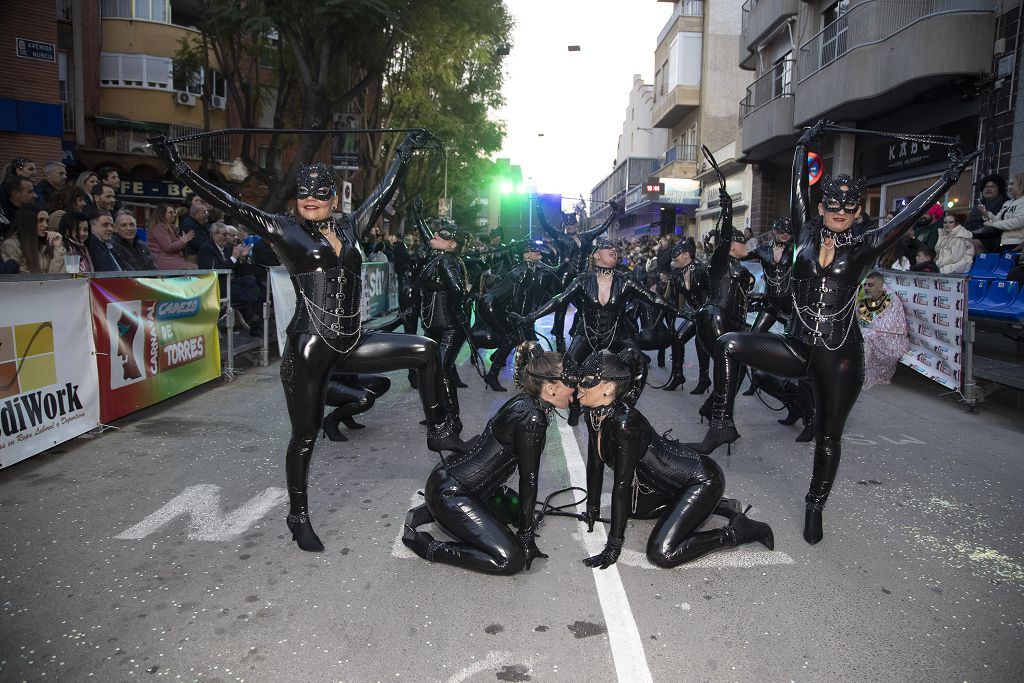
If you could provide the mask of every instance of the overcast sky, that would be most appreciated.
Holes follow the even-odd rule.
[[[611,171],[634,74],[640,74],[648,84],[653,81],[654,55],[658,34],[671,14],[673,3],[650,0],[506,0],[506,5],[516,21],[512,51],[505,61],[505,106],[494,115],[506,122],[507,134],[503,148],[495,157],[506,157],[523,168],[524,178],[531,178],[539,192],[588,197],[591,189]],[[568,52],[568,45],[580,45],[580,52]]]

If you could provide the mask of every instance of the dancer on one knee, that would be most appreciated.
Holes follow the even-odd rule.
[[[347,374],[335,372],[331,375],[325,398],[325,407],[334,407],[332,411],[323,416],[323,429],[326,437],[332,441],[348,441],[347,437],[339,430],[338,423],[344,423],[349,429],[358,430],[366,427],[353,419],[355,415],[366,412],[372,408],[376,400],[390,389],[391,381],[386,375],[373,373],[355,374]]]
[[[955,182],[977,152],[965,157],[956,149],[951,149],[949,166],[941,178],[907,204],[897,216],[880,228],[857,235],[851,230],[862,209],[863,182],[843,175],[822,180],[822,200],[812,218],[808,183],[807,150],[831,125],[821,121],[805,131],[796,147],[793,164],[792,221],[798,236],[792,279],[793,314],[784,335],[761,333],[730,333],[719,340],[715,354],[712,424],[702,443],[689,445],[706,454],[738,437],[733,418],[734,396],[744,365],[784,377],[812,379],[815,403],[815,450],[813,472],[806,500],[804,539],[813,544],[822,540],[822,512],[835,478],[841,456],[841,439],[847,419],[864,382],[863,342],[856,320],[858,287],[881,253],[901,237]]]
[[[529,568],[534,558],[546,558],[535,543],[535,504],[537,497],[538,473],[551,411],[568,405],[574,390],[574,380],[564,373],[561,354],[545,352],[534,342],[526,342],[517,350],[515,375],[523,391],[506,402],[491,419],[469,452],[437,465],[424,486],[425,503],[408,512],[402,541],[419,556],[430,561],[453,565],[488,573],[510,575]],[[519,477],[518,497],[521,505],[517,519],[508,519],[493,501],[500,486],[516,471]],[[454,541],[439,541],[417,528],[434,520]],[[518,524],[518,534],[512,531],[508,524]]]
[[[685,381],[683,370],[686,344],[697,334],[697,313],[707,302],[709,294],[709,283],[710,275],[706,264],[696,259],[695,251],[696,245],[691,238],[673,246],[671,253],[673,269],[670,278],[670,287],[667,299],[670,304],[678,307],[681,313],[681,319],[676,328],[672,344],[672,354],[670,382],[663,390],[672,391],[682,386]],[[710,356],[698,342],[696,348],[699,366],[698,385],[692,390],[690,394],[703,394],[711,385],[709,369],[710,365]]]
[[[418,370],[420,399],[429,425],[427,443],[431,450],[461,450],[464,446],[456,434],[443,384],[437,346],[431,339],[414,335],[364,332],[361,323],[362,255],[357,241],[364,231],[378,219],[405,176],[415,150],[424,147],[432,137],[424,131],[409,133],[380,183],[355,212],[335,220],[338,196],[333,169],[321,163],[298,168],[296,216],[269,214],[243,202],[199,176],[182,161],[174,145],[163,136],[150,139],[153,150],[168,165],[173,175],[214,207],[233,217],[268,242],[290,274],[296,289],[297,304],[282,355],[281,375],[292,431],[285,461],[290,505],[287,523],[301,550],[323,551],[323,545],[310,524],[307,493],[308,469],[321,421],[328,381],[334,369],[348,373],[381,372],[410,368]]]
[[[426,336],[437,342],[441,358],[442,378],[449,401],[449,413],[456,435],[462,431],[457,390],[460,384],[455,373],[455,364],[458,354],[469,335],[469,322],[467,306],[468,286],[466,269],[459,255],[469,237],[466,231],[450,221],[442,220],[435,221],[435,229],[428,228],[422,217],[422,199],[417,197],[413,205],[413,217],[422,238],[432,250],[429,260],[422,268],[415,283],[420,293],[420,316]]]
[[[589,438],[587,472],[587,506],[585,516],[590,532],[599,515],[605,465],[613,469],[614,481],[611,493],[611,517],[607,544],[603,552],[584,561],[587,566],[604,569],[617,561],[623,545],[628,518],[658,519],[647,543],[647,558],[659,567],[674,567],[718,549],[758,541],[770,549],[774,548],[773,533],[768,524],[751,520],[740,510],[738,502],[723,500],[725,479],[721,469],[713,460],[659,434],[638,409],[622,398],[633,389],[632,383],[641,360],[628,351],[617,356],[606,350],[592,355],[579,370],[579,399],[585,410]],[[728,526],[703,532],[697,530],[713,513],[729,518]]]
[[[561,263],[558,269],[561,273],[563,288],[568,286],[576,276],[588,270],[588,260],[592,252],[595,240],[606,232],[614,221],[619,218],[621,207],[615,202],[609,201],[610,213],[603,223],[588,230],[581,230],[585,214],[585,206],[581,199],[574,213],[562,214],[561,230],[556,229],[546,220],[542,205],[539,201],[536,208],[539,223],[543,229],[551,238]],[[556,309],[554,324],[551,331],[558,351],[565,353],[564,328],[566,308]]]
[[[526,315],[549,299],[560,285],[557,271],[541,262],[542,253],[541,246],[531,239],[522,243],[522,263],[507,274],[502,280],[479,299],[477,306],[477,313],[488,327],[497,334],[500,340],[496,349],[491,355],[491,366],[485,377],[485,385],[496,392],[507,391],[499,382],[498,376],[512,350],[520,343],[537,339],[533,323],[524,323],[511,320],[509,314]]]
[[[674,318],[678,315],[678,311],[628,276],[614,269],[619,261],[617,247],[603,236],[597,240],[592,269],[576,277],[564,291],[539,309],[524,317],[509,315],[514,319],[529,323],[555,310],[563,309],[571,302],[576,306],[577,316],[574,326],[576,331],[568,349],[567,358],[574,363],[579,363],[596,350],[609,349],[615,352],[627,347],[637,349],[635,338],[638,331],[626,315],[626,306],[632,301],[644,302],[661,309]],[[577,425],[579,417],[579,404],[574,401],[570,407],[569,425]]]

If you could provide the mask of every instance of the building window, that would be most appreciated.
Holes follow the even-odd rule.
[[[228,138],[224,136],[217,136],[206,139],[213,158],[223,163],[228,163]],[[202,152],[203,140],[183,141],[177,145],[182,157],[195,158],[202,158]],[[170,124],[170,137],[174,138],[197,134],[203,132],[202,127],[182,124]]]
[[[139,19],[165,23],[169,23],[169,0],[101,0],[101,15],[105,18]]]
[[[667,74],[668,88],[671,89],[677,86],[700,86],[701,75],[702,34],[698,32],[678,32],[670,44],[670,55],[667,64]]]
[[[201,66],[200,69],[194,72],[186,78],[184,75],[178,75],[173,78],[173,90],[180,92],[187,92],[199,96],[203,96],[204,72]]]
[[[68,55],[66,51],[62,50],[57,53],[58,61],[58,72],[59,98],[62,104],[63,110],[63,126],[65,131],[72,131],[75,129],[74,122],[74,114],[70,98],[70,90],[68,60]]]
[[[212,108],[222,110],[226,108],[226,81],[222,73],[211,68],[206,81],[210,95],[210,104]]]
[[[166,90],[170,90],[172,86],[172,59],[145,55],[108,53],[101,53],[100,68],[101,85],[107,87],[127,87]]]
[[[823,13],[823,27],[820,60],[820,66],[825,66],[844,54],[847,50],[847,40],[848,16],[850,0],[838,0],[830,5]]]
[[[792,94],[792,51],[789,51],[781,58],[775,62],[772,72],[772,100],[785,94]]]
[[[279,36],[277,30],[273,30],[265,34],[259,55],[259,66],[266,68],[276,68],[278,61],[278,46]]]
[[[283,167],[282,158],[282,151],[279,146],[276,150],[271,160],[270,155],[270,150],[268,146],[259,146],[257,150],[257,163],[261,168],[273,170],[280,176]]]

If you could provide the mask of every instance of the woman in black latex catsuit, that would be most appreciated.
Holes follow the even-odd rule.
[[[709,294],[707,302],[698,312],[696,329],[697,343],[709,357],[713,354],[718,339],[726,333],[741,330],[746,324],[748,297],[756,282],[754,277],[739,261],[748,254],[743,233],[732,226],[732,200],[728,192],[722,188],[720,195],[721,217],[714,250],[709,261]],[[701,409],[701,416],[709,415],[710,399]],[[707,389],[703,382],[698,387],[702,392]]]
[[[438,220],[434,231],[428,228],[421,215],[422,202],[418,197],[413,208],[414,220],[424,242],[433,250],[426,264],[422,267],[415,284],[419,291],[420,317],[426,335],[438,344],[446,393],[450,398],[449,406],[456,433],[461,432],[455,363],[460,349],[467,339],[469,328],[467,308],[468,276],[465,266],[458,254],[466,243],[469,234],[450,221]]]
[[[400,146],[396,157],[379,184],[357,211],[337,221],[331,214],[338,201],[332,169],[320,163],[300,168],[297,177],[297,216],[270,214],[244,203],[196,174],[181,160],[174,145],[161,136],[150,140],[154,152],[166,162],[174,176],[216,208],[233,217],[270,244],[291,275],[296,291],[297,303],[282,356],[281,375],[292,432],[285,459],[290,503],[288,525],[301,550],[320,552],[324,547],[310,524],[307,495],[308,467],[321,422],[325,396],[332,369],[348,373],[383,372],[414,367],[419,373],[419,393],[428,424],[428,447],[432,450],[464,448],[456,434],[441,380],[440,363],[436,344],[428,338],[411,335],[380,333],[365,334],[361,325],[361,255],[357,239],[367,227],[377,220],[404,177],[415,150],[427,143],[426,133],[411,133]]]
[[[627,306],[631,301],[644,302],[665,311],[674,318],[679,315],[676,309],[639,284],[631,277],[615,270],[618,260],[618,251],[613,243],[602,237],[597,240],[592,269],[577,276],[562,293],[552,299],[548,303],[523,318],[510,314],[513,319],[531,322],[555,310],[564,309],[571,301],[577,309],[577,319],[574,324],[575,331],[566,356],[574,363],[580,363],[595,351],[605,349],[617,352],[627,347],[639,350],[634,339],[638,331],[625,314]],[[575,425],[578,421],[579,404],[574,402],[570,408],[569,424]]]
[[[493,574],[510,575],[529,568],[533,559],[547,557],[537,547],[535,540],[535,508],[540,460],[545,444],[550,412],[555,408],[567,406],[574,390],[568,377],[563,377],[562,354],[542,352],[535,343],[525,342],[517,354],[516,375],[523,390],[504,404],[491,419],[469,452],[452,458],[436,467],[429,477],[424,488],[425,503],[408,512],[402,542],[424,559]],[[518,497],[521,505],[515,520],[492,502],[501,485],[517,470],[519,477]],[[443,543],[417,528],[432,520],[455,540]],[[518,524],[518,533],[513,533],[509,524]]]
[[[558,287],[558,275],[555,269],[541,263],[542,249],[533,239],[522,242],[522,262],[506,275],[502,280],[479,299],[477,306],[477,313],[490,329],[495,332],[501,341],[491,356],[491,366],[485,377],[485,384],[494,391],[507,391],[499,382],[498,375],[514,347],[525,341],[536,341],[534,325],[517,323],[509,318],[509,312],[525,316],[546,301]]]
[[[587,505],[584,517],[591,532],[599,515],[605,465],[613,469],[614,481],[611,493],[611,513],[607,544],[603,552],[583,561],[588,566],[604,569],[617,561],[623,545],[628,518],[658,519],[647,543],[647,559],[659,567],[675,567],[717,549],[758,541],[770,549],[775,548],[772,530],[767,524],[751,520],[740,510],[738,501],[722,499],[726,481],[721,469],[713,460],[657,433],[631,400],[623,400],[632,388],[632,378],[643,359],[602,351],[592,355],[579,370],[579,399],[585,409],[589,440],[587,470]],[[709,531],[696,531],[714,513],[730,519],[727,526]]]
[[[807,149],[829,126],[821,121],[803,133],[795,150],[793,167],[792,222],[798,236],[792,276],[793,313],[784,335],[757,333],[732,333],[720,339],[716,348],[712,424],[703,442],[691,445],[705,454],[738,438],[733,419],[733,399],[743,365],[786,377],[812,379],[815,405],[815,449],[813,471],[806,501],[804,537],[811,545],[822,540],[822,512],[838,470],[844,426],[863,384],[863,341],[855,318],[858,287],[881,253],[910,229],[921,215],[954,184],[976,152],[965,158],[957,151],[950,153],[950,165],[940,179],[912,200],[892,221],[877,229],[856,236],[851,229],[862,208],[860,203],[863,184],[844,175],[823,179],[822,198],[812,219],[808,184]]]
[[[663,389],[669,391],[675,390],[685,382],[683,367],[685,356],[685,346],[697,333],[697,313],[708,301],[710,276],[707,265],[695,258],[695,243],[689,239],[673,246],[671,253],[673,269],[670,278],[670,287],[667,299],[669,303],[679,308],[681,312],[681,321],[676,328],[672,346],[672,359],[670,382]],[[703,394],[710,386],[710,356],[698,342],[696,346],[700,372],[698,384],[690,394]]]
[[[613,222],[619,218],[620,206],[614,202],[608,202],[610,209],[609,215],[603,223],[592,229],[579,232],[578,221],[583,212],[582,201],[577,207],[576,214],[562,214],[562,229],[559,230],[550,225],[545,216],[541,202],[537,202],[536,208],[538,219],[542,228],[551,238],[561,262],[558,269],[562,276],[563,289],[577,276],[588,271],[588,260],[593,250],[594,241],[608,230]],[[564,306],[555,311],[554,323],[551,331],[556,343],[556,350],[565,353],[564,330],[565,317],[567,310]]]

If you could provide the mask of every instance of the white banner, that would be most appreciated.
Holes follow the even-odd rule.
[[[954,391],[962,390],[963,335],[967,281],[965,277],[893,271],[884,271],[886,284],[889,290],[897,294],[903,300],[909,335],[910,349],[901,359],[902,363]]]
[[[294,314],[296,299],[295,288],[289,274],[284,266],[269,267],[271,278],[271,294],[272,294],[279,354],[283,355],[284,347],[287,334],[286,329]]]
[[[89,280],[79,279],[8,282],[0,283],[0,298],[3,302],[3,313],[0,317],[0,468],[10,466],[98,426],[100,413],[98,379],[91,319]]]

